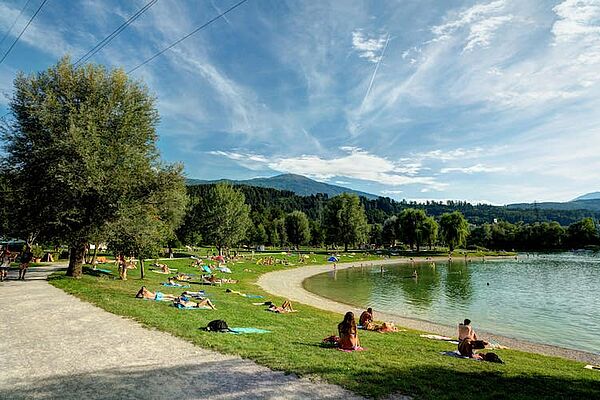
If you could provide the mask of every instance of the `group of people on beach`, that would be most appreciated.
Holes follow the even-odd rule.
[[[4,281],[8,279],[8,272],[10,268],[11,263],[15,261],[19,257],[19,272],[18,280],[24,280],[27,271],[33,258],[33,254],[31,250],[30,246],[25,246],[25,248],[21,254],[17,253],[11,252],[8,247],[4,248],[0,247],[0,281]]]
[[[374,331],[383,333],[390,332],[396,332],[399,330],[390,322],[385,322],[379,323],[374,321],[374,313],[372,308],[367,308],[361,315],[359,319],[359,324],[356,323],[354,313],[349,311],[345,315],[343,321],[338,324],[338,331],[339,337],[330,337],[325,339],[324,342],[330,342],[334,344],[339,348],[343,350],[350,351],[362,350],[358,336],[358,329]],[[490,356],[494,353],[482,354],[477,354],[475,350],[486,348],[490,344],[486,341],[478,339],[469,319],[465,319],[464,321],[458,324],[458,352],[461,356],[481,360],[493,361]]]

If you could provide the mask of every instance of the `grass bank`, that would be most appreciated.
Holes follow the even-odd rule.
[[[203,289],[216,305],[217,310],[178,310],[166,303],[135,299],[134,295],[142,284],[153,290],[179,294],[181,290],[160,286],[167,276],[149,272],[146,279],[141,281],[137,270],[130,272],[128,281],[124,282],[114,279],[117,275],[114,266],[101,266],[112,274],[89,272],[79,280],[64,277],[64,273],[54,274],[49,281],[55,286],[113,313],[132,318],[147,326],[159,329],[190,341],[199,346],[247,358],[274,369],[325,380],[342,386],[362,395],[377,398],[400,393],[426,399],[547,398],[598,398],[600,394],[600,373],[582,368],[584,364],[568,360],[510,350],[496,351],[507,363],[502,365],[453,358],[441,355],[441,351],[453,349],[453,345],[421,338],[416,331],[382,334],[371,332],[359,332],[361,343],[368,351],[353,353],[346,353],[320,347],[321,339],[336,332],[336,327],[341,319],[340,315],[295,303],[298,313],[279,315],[265,311],[266,307],[251,305],[258,300],[225,293],[227,287],[246,293],[265,296],[265,300],[281,302],[285,299],[269,296],[254,284],[262,273],[288,267],[282,265],[266,266],[256,264],[258,254],[255,259],[227,265],[234,271],[226,277],[240,279],[240,283],[213,287],[192,284],[192,290]],[[255,335],[211,334],[198,329],[214,319],[224,319],[232,327],[253,327],[271,330],[269,334]],[[199,273],[189,266],[189,259],[165,261],[171,267],[185,273]],[[357,255],[353,257],[343,255],[339,262],[380,259],[377,256]],[[312,255],[309,262],[315,264],[325,263],[327,255]],[[294,264],[298,263],[297,256],[276,255]]]

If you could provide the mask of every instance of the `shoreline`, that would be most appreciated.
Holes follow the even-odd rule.
[[[256,282],[262,289],[271,294],[317,308],[342,314],[350,310],[359,316],[363,309],[327,298],[308,291],[303,286],[304,280],[315,275],[332,271],[332,264],[299,267],[285,270],[269,272],[260,276]],[[480,334],[511,349],[551,356],[561,357],[590,364],[600,364],[600,355],[584,351],[565,348],[553,345],[530,342],[526,340],[497,335],[483,330],[477,330]],[[375,310],[378,320],[392,321],[398,326],[451,337],[456,337],[456,327],[428,321],[404,317]],[[394,264],[411,263],[410,259],[405,257],[397,259],[388,259],[337,264],[337,270],[363,266],[376,266]],[[429,261],[424,257],[413,257],[414,262],[441,261],[447,261],[448,257],[429,257]],[[514,256],[495,256],[488,259],[514,258]]]

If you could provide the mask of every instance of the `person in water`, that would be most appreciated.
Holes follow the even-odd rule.
[[[338,325],[339,341],[339,348],[346,350],[356,350],[359,346],[359,342],[357,334],[357,328],[355,318],[353,312],[347,312],[344,317],[343,321]]]
[[[480,359],[482,357],[474,352],[475,349],[484,349],[488,343],[482,340],[479,340],[473,328],[469,319],[465,319],[463,323],[459,323],[458,328],[458,350],[460,354],[467,357],[472,358]]]
[[[373,312],[372,308],[369,307],[367,310],[362,313],[359,319],[359,325],[365,328],[367,326],[371,323],[372,323],[374,319]]]

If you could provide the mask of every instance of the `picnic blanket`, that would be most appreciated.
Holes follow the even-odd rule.
[[[177,272],[177,269],[170,269],[170,272],[165,272],[161,270],[151,269],[149,270],[155,273],[164,274],[171,274],[173,272]]]
[[[232,329],[231,327],[229,333],[236,334],[258,334],[269,333],[272,331],[257,328],[247,327],[233,327]]]

